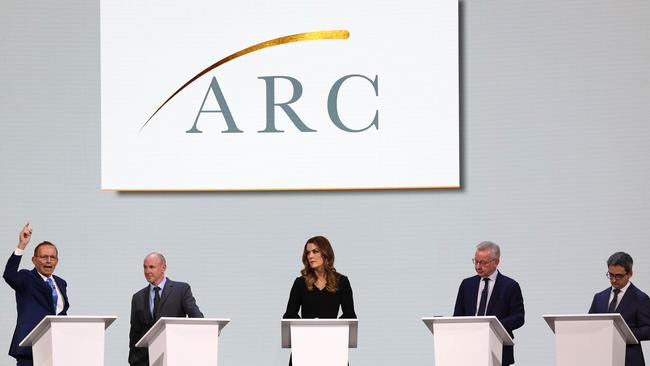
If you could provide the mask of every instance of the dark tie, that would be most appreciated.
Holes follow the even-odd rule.
[[[484,288],[481,293],[480,301],[478,310],[476,314],[478,316],[484,316],[486,311],[486,307],[488,296],[489,282],[490,278],[485,278],[483,279],[484,283]]]
[[[616,308],[618,298],[618,294],[619,294],[621,290],[619,289],[614,289],[613,292],[614,292],[614,296],[612,300],[609,305],[608,312],[610,313],[614,313]]]
[[[52,290],[53,308],[53,312],[55,316],[57,312],[56,312],[58,300],[58,295],[52,279],[50,276],[46,281],[51,289]]]
[[[160,292],[161,288],[157,286],[155,286],[154,289],[155,295],[154,293],[153,310],[153,317],[156,318],[157,313],[159,305],[160,299]]]

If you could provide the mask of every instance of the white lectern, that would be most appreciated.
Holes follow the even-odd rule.
[[[608,314],[585,314],[563,315],[544,315],[543,317],[555,334],[556,354],[556,366],[563,366],[587,365],[592,366],[619,366],[625,364],[626,344],[637,344],[639,343],[619,313],[610,313]]]
[[[436,366],[500,366],[502,357],[502,345],[514,345],[513,341],[505,329],[495,316],[465,316],[461,317],[443,317],[421,318],[433,334]]]
[[[348,366],[348,348],[357,348],[358,319],[286,319],[281,321],[281,342],[282,348],[292,348],[292,365],[297,366]]]
[[[105,330],[118,318],[114,316],[58,316],[48,315],[18,344],[22,347],[32,346],[34,365],[43,366],[104,366],[104,348]]]
[[[148,347],[149,364],[153,366],[217,366],[218,338],[221,331],[230,320],[225,319],[188,318],[161,317],[137,343],[135,347]]]

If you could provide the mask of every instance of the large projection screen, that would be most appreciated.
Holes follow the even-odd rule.
[[[354,189],[459,188],[459,138],[458,7],[454,0],[406,0],[401,2],[369,0],[316,2],[292,0],[270,3],[265,1],[155,0],[115,0],[101,1],[102,190],[143,191]]]

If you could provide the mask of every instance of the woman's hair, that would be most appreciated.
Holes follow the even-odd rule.
[[[323,259],[323,265],[325,273],[326,283],[326,290],[329,292],[336,292],[338,279],[340,275],[336,270],[334,266],[334,262],[335,258],[333,249],[328,239],[323,236],[316,236],[307,240],[304,246],[302,260],[304,267],[301,271],[301,273],[305,281],[308,290],[313,290],[314,284],[317,280],[317,276],[315,270],[311,267],[307,258],[307,245],[310,243],[317,246]]]

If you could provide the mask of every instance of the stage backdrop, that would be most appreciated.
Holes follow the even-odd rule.
[[[475,244],[485,239],[502,244],[501,272],[520,281],[525,301],[527,323],[515,333],[516,366],[553,366],[555,342],[542,314],[587,312],[594,294],[607,286],[605,259],[616,250],[626,250],[636,259],[632,283],[650,292],[650,165],[650,102],[650,2],[643,0],[470,0],[461,2],[461,190],[370,191],[118,193],[100,191],[100,17],[98,0],[0,0],[0,260],[5,261],[16,246],[19,229],[29,220],[34,228],[34,243],[47,239],[59,244],[61,260],[56,272],[68,281],[72,315],[113,314],[120,316],[106,334],[106,366],[127,365],[130,296],[145,285],[141,260],[148,251],[157,250],[167,254],[169,278],[189,282],[205,316],[232,318],[221,337],[219,366],[288,366],[289,350],[280,348],[280,317],[284,313],[292,282],[299,272],[302,246],[308,237],[322,233],[330,238],[336,252],[336,268],[350,278],[359,320],[359,348],[351,351],[350,366],[432,366],[434,352],[431,336],[419,317],[451,314],[460,280],[474,273],[471,261]],[[13,291],[0,279],[0,366],[14,366],[13,359],[6,355],[16,319]],[[395,18],[412,12],[395,1]],[[157,130],[153,121],[142,134]],[[261,51],[281,51],[281,45]],[[27,257],[21,267],[32,268]],[[187,8],[179,17],[196,10]],[[296,128],[283,124],[288,133]]]
[[[317,2],[300,0],[267,1],[153,0],[113,0],[101,2],[102,186],[106,190],[230,190],[275,189],[422,188],[459,187],[458,88],[458,10],[456,0],[407,0],[399,2],[370,0]]]

